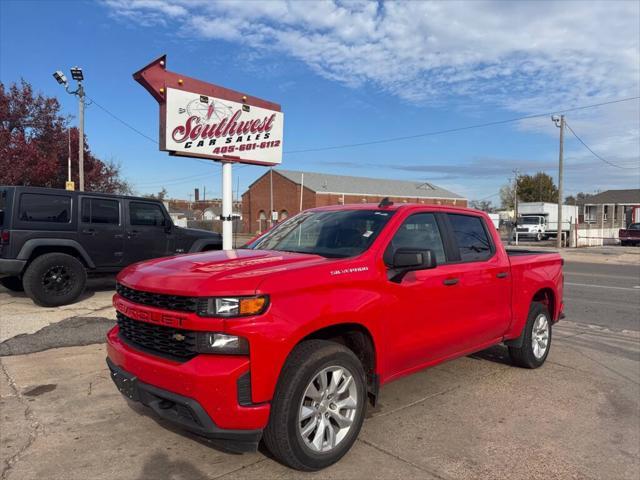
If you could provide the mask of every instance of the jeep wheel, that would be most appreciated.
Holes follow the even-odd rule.
[[[545,361],[547,357],[551,346],[552,332],[551,317],[546,306],[538,302],[533,302],[530,308],[528,319],[524,328],[522,345],[519,347],[509,346],[508,350],[511,358],[514,363],[519,366],[532,369],[540,367]]]
[[[23,278],[24,289],[28,296],[38,305],[48,307],[64,305],[71,303],[79,297],[85,288],[86,280],[86,271],[82,263],[73,256],[60,253],[48,253],[38,257],[28,266]]]
[[[284,367],[280,377],[272,405],[270,420],[264,435],[265,443],[276,459],[292,468],[307,471],[319,470],[336,462],[346,454],[355,441],[361,428],[367,399],[365,374],[361,363],[352,351],[337,343],[321,340],[312,340],[301,343],[294,349]]]
[[[15,276],[6,277],[0,278],[0,284],[6,288],[11,291],[17,292],[21,292],[24,290],[22,282],[20,278]]]

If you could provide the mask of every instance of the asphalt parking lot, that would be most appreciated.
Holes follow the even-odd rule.
[[[592,252],[567,257],[565,291],[567,319],[554,328],[553,346],[546,366],[533,372],[510,366],[505,349],[500,346],[444,364],[390,384],[382,390],[380,404],[369,412],[358,442],[342,461],[321,473],[305,474],[287,469],[269,458],[265,451],[242,455],[227,454],[218,446],[160,424],[141,407],[128,404],[115,389],[105,368],[103,337],[115,318],[110,303],[114,279],[95,279],[80,303],[56,309],[35,308],[23,295],[0,291],[0,413],[2,417],[0,447],[3,464],[0,479],[120,479],[305,478],[414,478],[437,479],[470,478],[638,478],[640,464],[640,256],[632,249],[613,254]]]

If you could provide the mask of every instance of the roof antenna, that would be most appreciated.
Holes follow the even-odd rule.
[[[379,208],[383,208],[392,206],[394,203],[391,201],[390,201],[388,197],[384,197],[378,205]]]

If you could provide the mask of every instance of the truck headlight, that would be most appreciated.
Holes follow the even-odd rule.
[[[268,306],[269,300],[268,296],[263,295],[258,296],[224,297],[203,298],[199,300],[197,312],[199,316],[208,317],[237,317],[258,315],[264,312]]]
[[[231,355],[249,355],[249,345],[246,338],[219,333],[207,332],[198,332],[196,343],[196,351],[199,353],[224,354]]]

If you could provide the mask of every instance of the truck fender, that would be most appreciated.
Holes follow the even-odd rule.
[[[17,256],[16,259],[21,260],[28,260],[35,249],[42,246],[51,247],[67,247],[72,248],[78,252],[88,267],[95,268],[95,264],[82,246],[77,241],[69,239],[30,239],[25,242]]]
[[[189,249],[188,253],[195,253],[202,252],[206,247],[213,246],[219,246],[219,250],[222,248],[222,244],[221,240],[218,240],[214,238],[202,238],[204,239],[199,239],[195,241]]]

